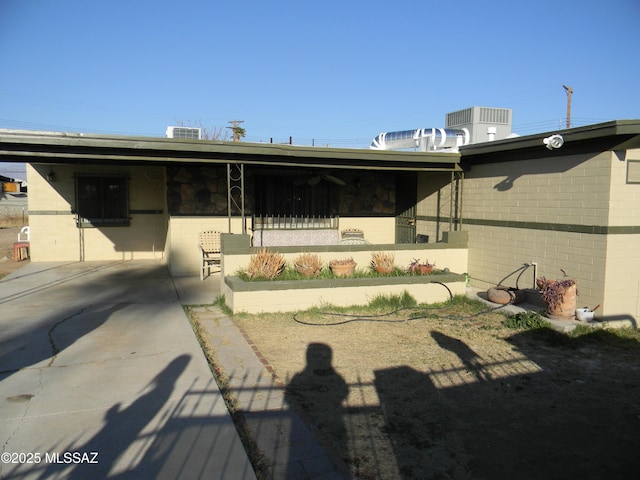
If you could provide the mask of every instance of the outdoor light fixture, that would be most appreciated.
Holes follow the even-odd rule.
[[[52,171],[50,171],[47,175],[47,180],[50,182],[54,182],[56,180],[56,176],[54,172]]]
[[[549,150],[558,149],[562,147],[564,143],[564,140],[561,134],[555,134],[550,136],[543,139],[543,142]]]

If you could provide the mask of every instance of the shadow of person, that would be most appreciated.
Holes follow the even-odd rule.
[[[431,335],[441,348],[448,350],[457,355],[467,369],[480,381],[486,381],[491,380],[491,376],[485,367],[480,356],[462,341],[442,333],[432,330]]]
[[[73,479],[100,478],[117,478],[109,475],[110,471],[119,459],[138,438],[140,433],[165,405],[173,392],[175,383],[190,362],[191,356],[186,354],[175,357],[149,384],[146,393],[138,398],[129,406],[125,408],[119,403],[111,407],[105,414],[105,425],[99,432],[82,446],[70,448],[66,450],[86,453],[97,452],[96,463],[78,463],[66,478]],[[65,464],[51,463],[41,478],[48,478],[55,477],[59,470],[70,466]],[[122,477],[128,477],[135,469],[136,465],[128,465],[128,473],[123,473]],[[155,476],[151,474],[148,478]]]
[[[348,386],[344,379],[336,372],[332,365],[332,348],[324,343],[312,343],[307,346],[306,357],[306,365],[304,370],[294,375],[286,388],[285,395],[288,403],[294,408],[298,406],[307,414],[311,416],[315,424],[321,432],[335,447],[335,453],[345,458],[348,456],[348,445],[345,425],[343,418],[344,411],[343,402],[347,399],[349,392]],[[287,478],[296,478],[296,467],[295,454],[291,451]]]

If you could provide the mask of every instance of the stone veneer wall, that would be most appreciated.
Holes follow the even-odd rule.
[[[216,166],[196,166],[167,167],[167,203],[169,215],[176,216],[206,215],[217,216],[227,215],[227,174],[226,165]],[[334,212],[327,212],[343,216],[395,216],[395,175],[385,172],[349,171],[344,170],[333,174],[346,182],[345,186],[336,187],[337,193]],[[255,169],[245,167],[245,213],[250,216],[254,210],[254,187]],[[233,206],[234,215],[240,215],[239,208]]]

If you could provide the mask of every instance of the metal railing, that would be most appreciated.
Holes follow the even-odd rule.
[[[252,226],[253,230],[297,229],[339,229],[339,217],[335,215],[316,216],[276,215],[254,215],[252,218]]]

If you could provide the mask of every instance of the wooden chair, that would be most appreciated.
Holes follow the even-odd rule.
[[[221,251],[220,232],[214,231],[204,231],[199,233],[199,245],[201,262],[200,271],[201,280],[204,280],[205,270],[207,271],[207,275],[210,275],[210,269],[211,265],[221,265]]]

